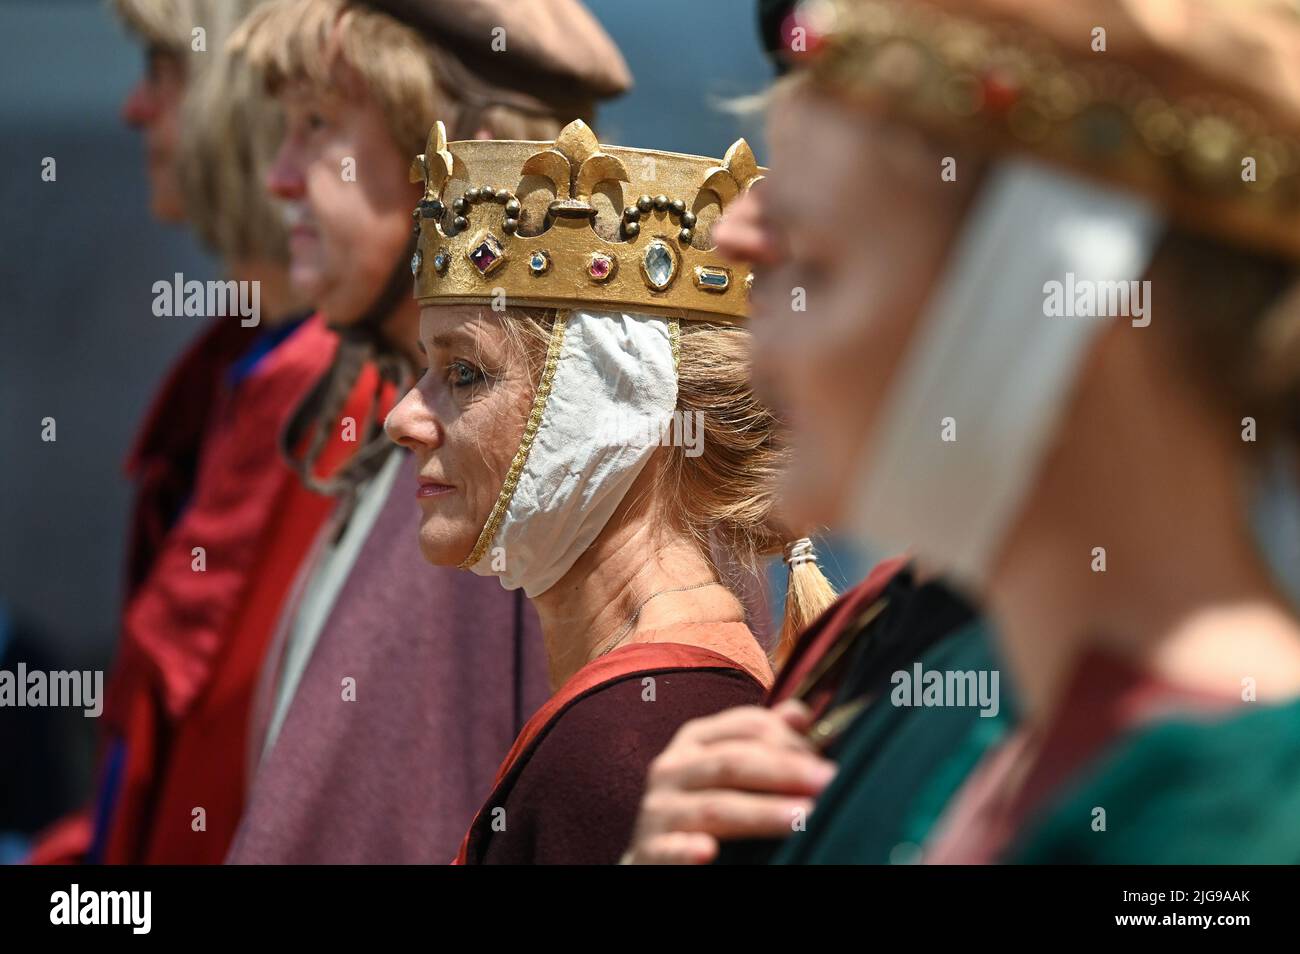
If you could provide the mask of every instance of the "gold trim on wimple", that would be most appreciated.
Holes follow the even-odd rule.
[[[568,311],[558,311],[549,338],[546,361],[519,447],[512,460],[497,500],[470,555],[459,565],[459,569],[470,569],[482,558],[495,536],[511,501],[542,421],[543,413],[551,391],[565,334]]]
[[[678,318],[670,318],[668,321],[668,331],[675,374],[679,371],[680,347],[680,322]]]

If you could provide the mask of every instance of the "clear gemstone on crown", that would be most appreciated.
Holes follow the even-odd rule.
[[[645,249],[642,259],[642,267],[647,281],[652,288],[659,291],[665,290],[671,285],[676,273],[676,261],[672,251],[665,242],[656,239]]]

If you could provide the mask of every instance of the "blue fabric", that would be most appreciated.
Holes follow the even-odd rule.
[[[126,761],[126,747],[123,739],[117,738],[110,741],[105,764],[105,768],[96,801],[93,838],[87,856],[87,864],[101,864],[107,847],[107,839],[120,792],[121,777]]]
[[[265,330],[256,338],[242,356],[229,367],[227,374],[227,380],[230,387],[235,388],[256,369],[259,363],[300,326],[306,318],[299,318]]]
[[[25,862],[31,849],[31,843],[28,837],[20,833],[14,832],[0,832],[0,865],[17,865]]]

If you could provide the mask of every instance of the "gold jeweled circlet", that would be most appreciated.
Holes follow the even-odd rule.
[[[708,228],[728,205],[764,176],[745,140],[733,144],[721,161],[674,153],[601,145],[586,124],[576,119],[551,143],[475,139],[447,144],[443,123],[434,124],[425,152],[411,163],[411,180],[424,183],[424,195],[414,214],[419,242],[411,264],[421,304],[484,303],[503,293],[508,304],[534,307],[623,309],[631,312],[730,322],[746,317],[750,268],[724,260],[706,243]]]

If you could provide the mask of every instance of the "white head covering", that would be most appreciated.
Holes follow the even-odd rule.
[[[1162,220],[1146,202],[1036,163],[1008,159],[992,171],[963,230],[946,273],[909,348],[858,470],[848,526],[854,535],[885,552],[911,551],[937,562],[957,582],[976,587],[984,582],[1054,437],[1088,347],[1115,317],[1048,317],[1045,313],[1046,283],[1068,280],[1101,282],[1140,280],[1162,231]],[[943,441],[941,421],[954,418],[957,439]]]
[[[528,426],[497,503],[467,568],[480,575],[496,575],[506,589],[522,588],[531,598],[553,587],[597,537],[653,452],[673,415],[677,401],[676,322],[651,316],[575,311],[560,315],[551,336],[551,348]],[[636,428],[614,426],[618,421],[641,420],[647,426]]]

